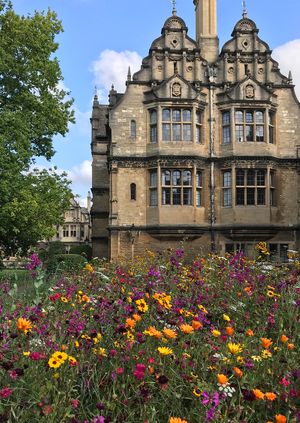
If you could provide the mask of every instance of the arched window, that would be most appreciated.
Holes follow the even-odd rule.
[[[135,120],[131,120],[130,127],[130,136],[132,139],[136,139],[136,122]]]
[[[130,199],[132,200],[136,200],[136,185],[135,183],[131,183],[130,186]]]

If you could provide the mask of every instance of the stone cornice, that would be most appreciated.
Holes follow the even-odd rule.
[[[213,162],[222,166],[228,166],[233,164],[242,165],[252,164],[261,166],[263,165],[267,165],[296,168],[300,163],[300,158],[280,158],[272,156],[226,156],[210,158],[211,157],[183,155],[154,155],[152,156],[143,156],[138,157],[120,156],[108,157],[108,163],[110,168],[114,165],[118,167],[127,168],[144,168],[157,166],[159,164],[163,166],[167,165],[190,166],[194,165],[202,166]]]

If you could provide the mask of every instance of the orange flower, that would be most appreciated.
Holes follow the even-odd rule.
[[[288,343],[287,348],[290,350],[294,349],[294,347],[295,347],[293,343]]]
[[[156,328],[152,326],[151,325],[148,329],[143,332],[143,333],[147,335],[152,336],[159,339],[161,336],[161,332],[156,329]]]
[[[261,400],[263,400],[265,397],[265,395],[261,390],[257,389],[253,389],[252,391],[256,398],[256,399]]]
[[[194,331],[194,330],[193,326],[186,324],[181,324],[180,327],[180,329],[183,333],[188,334]]]
[[[267,392],[266,391],[265,396],[269,401],[274,401],[277,397],[277,395],[275,393],[271,392]]]
[[[175,339],[177,337],[177,333],[171,329],[167,328],[164,328],[162,331],[165,337],[169,339]]]
[[[84,302],[90,302],[90,298],[85,294],[84,294],[81,299],[83,303]]]
[[[249,336],[254,336],[254,334],[253,330],[249,329],[246,331],[246,335]]]
[[[275,416],[276,422],[277,423],[286,423],[287,420],[285,416],[280,414],[279,414]]]
[[[223,374],[219,374],[217,375],[218,383],[222,385],[223,385],[227,384],[228,380],[227,376],[226,376]]]
[[[200,329],[203,325],[201,324],[202,323],[196,320],[193,320],[192,325],[193,329],[196,330]]]
[[[231,326],[227,326],[226,329],[226,333],[228,336],[232,336],[234,334],[234,330]]]
[[[140,321],[141,320],[141,316],[139,314],[135,313],[132,315],[132,318],[136,321]]]
[[[233,370],[235,374],[239,377],[242,377],[243,375],[243,371],[237,367],[234,367]]]
[[[131,329],[135,327],[136,322],[135,320],[131,318],[127,318],[126,321],[126,325],[124,325],[128,328],[132,328]]]
[[[24,333],[26,334],[32,327],[32,325],[30,321],[26,319],[22,318],[19,318],[17,322],[17,327],[19,331]]]
[[[287,342],[289,338],[285,335],[284,334],[282,335],[280,340],[282,341],[280,342],[286,343]]]
[[[261,338],[261,340],[263,348],[268,349],[272,344],[273,343],[271,339],[267,338]]]
[[[188,423],[187,421],[182,419],[178,417],[170,417],[169,422],[170,423]]]

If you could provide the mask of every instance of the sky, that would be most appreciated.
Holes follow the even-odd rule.
[[[60,170],[66,171],[72,183],[72,190],[78,197],[81,204],[85,205],[86,196],[91,187],[90,121],[92,102],[96,87],[100,102],[107,105],[107,95],[112,83],[119,92],[124,92],[128,67],[130,64],[132,73],[139,69],[143,57],[147,56],[152,41],[160,35],[164,22],[172,13],[172,5],[170,0],[13,0],[14,9],[17,13],[26,15],[39,11],[50,9],[56,12],[65,30],[57,38],[59,45],[56,55],[59,60],[64,78],[61,84],[69,90],[74,101],[76,124],[70,124],[68,134],[64,137],[58,136],[53,140],[56,153],[50,163],[39,159],[36,165],[48,167],[56,166]],[[298,97],[300,100],[300,28],[299,24],[300,8],[300,0],[246,0],[248,17],[256,22],[260,38],[267,42],[273,51],[273,58],[278,61],[282,73],[287,74],[291,69]],[[217,0],[218,20],[218,33],[221,47],[231,36],[231,32],[242,14],[242,0]],[[195,39],[195,13],[193,0],[176,0],[177,15],[183,18],[189,29],[188,35]]]

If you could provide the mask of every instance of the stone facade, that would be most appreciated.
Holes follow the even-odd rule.
[[[89,245],[91,244],[91,229],[90,214],[91,198],[89,193],[87,200],[87,208],[81,207],[79,203],[74,199],[72,199],[70,205],[69,209],[65,212],[64,217],[64,224],[57,226],[56,231],[56,235],[52,237],[51,242],[59,241],[64,244],[67,252],[69,251],[72,246]]]
[[[174,12],[165,22],[160,37],[153,41],[147,57],[143,59],[140,71],[132,76],[128,71],[126,93],[120,94],[111,88],[108,105],[101,105],[95,95],[91,120],[92,128],[93,183],[92,232],[93,254],[100,257],[104,256],[115,259],[121,256],[131,258],[147,249],[160,250],[177,246],[183,241],[191,251],[226,253],[242,249],[250,256],[254,254],[254,245],[260,241],[267,241],[275,259],[285,259],[287,249],[299,249],[300,183],[299,161],[300,145],[300,109],[291,78],[281,74],[278,63],[273,59],[268,45],[259,38],[255,22],[248,18],[246,11],[235,26],[230,40],[224,44],[220,52],[216,29],[216,0],[194,0],[196,17],[196,41],[189,37],[185,22]]]

